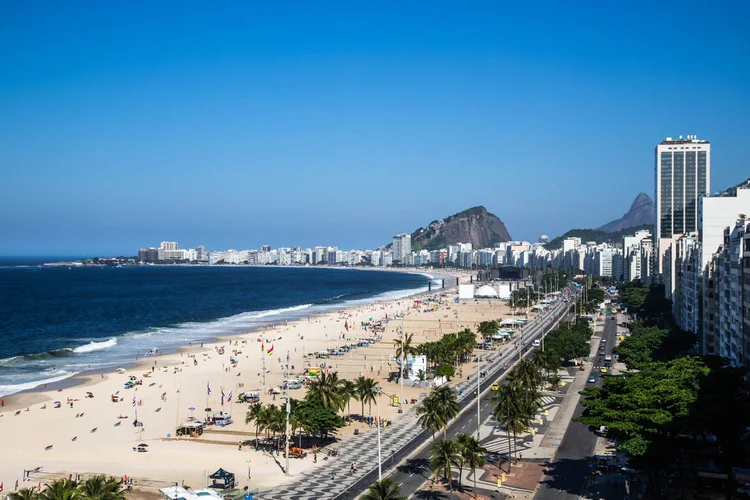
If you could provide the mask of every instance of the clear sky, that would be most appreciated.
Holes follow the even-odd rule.
[[[542,232],[554,236],[574,227],[596,227],[622,215],[640,190],[653,196],[653,148],[666,136],[696,134],[712,142],[712,187],[718,191],[750,176],[748,157],[750,102],[750,1],[554,2],[236,2],[58,2],[7,1],[0,8],[0,254],[132,254],[141,247],[172,239],[187,247],[203,244],[209,249],[331,244],[346,248],[370,248],[390,242],[391,236],[480,203],[504,220],[513,238],[535,240]]]

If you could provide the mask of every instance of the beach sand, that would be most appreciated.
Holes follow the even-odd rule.
[[[138,488],[161,488],[178,482],[196,488],[206,485],[206,476],[221,467],[236,474],[239,486],[245,486],[250,465],[252,489],[262,489],[281,484],[309,467],[324,467],[313,463],[312,457],[291,460],[289,477],[283,474],[284,457],[254,450],[250,445],[238,450],[238,442],[255,439],[255,426],[243,423],[248,404],[225,402],[222,410],[231,414],[235,423],[223,428],[212,426],[199,438],[174,438],[176,427],[191,416],[204,420],[204,409],[221,410],[221,393],[236,395],[242,391],[261,390],[263,403],[283,404],[283,396],[271,397],[266,391],[284,383],[282,363],[289,353],[292,375],[304,372],[304,368],[326,363],[343,378],[354,379],[361,374],[378,380],[385,394],[399,395],[399,383],[387,381],[389,371],[397,371],[394,340],[400,338],[399,327],[414,335],[415,345],[467,327],[475,330],[480,321],[510,317],[512,311],[501,301],[470,301],[456,305],[457,288],[421,293],[419,298],[433,298],[441,301],[437,311],[414,307],[413,297],[375,303],[303,319],[252,332],[185,347],[174,353],[131,361],[124,373],[110,372],[83,376],[82,383],[57,390],[29,392],[5,397],[5,407],[0,409],[0,480],[7,488],[19,479],[19,487],[26,487],[71,474],[107,474],[133,477]],[[374,337],[373,332],[362,330],[361,322],[385,320],[386,314],[391,318],[379,342],[323,361],[303,355],[350,343],[360,338]],[[357,420],[337,433],[344,440],[357,429],[361,432],[375,431]],[[381,401],[381,417],[395,421],[399,415],[385,396]],[[419,397],[428,389],[403,385],[404,401]],[[123,385],[132,375],[143,383],[127,390]],[[289,392],[292,398],[303,399],[305,388]],[[24,470],[38,469],[27,482],[22,481]],[[360,402],[351,401],[352,414],[361,414]],[[140,442],[148,445],[148,453],[133,451]],[[268,372],[264,391],[262,371],[263,361]],[[472,364],[463,367],[463,377],[472,373]],[[135,412],[143,426],[133,427]],[[122,397],[120,402],[111,402],[112,393]],[[266,351],[273,346],[273,355],[261,351],[262,344]],[[234,356],[238,364],[233,368],[229,356]],[[461,281],[468,281],[468,275],[460,272]],[[54,408],[54,401],[61,401],[61,408]]]

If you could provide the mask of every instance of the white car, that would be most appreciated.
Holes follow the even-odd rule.
[[[612,360],[612,356],[608,354],[608,355],[605,356],[605,361],[610,361]]]

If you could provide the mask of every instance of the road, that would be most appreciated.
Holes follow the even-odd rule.
[[[400,486],[401,495],[408,497],[417,491],[430,476],[429,465],[429,447],[425,447],[398,466],[389,477]],[[480,383],[480,414],[484,422],[490,415],[492,410],[490,385],[502,379],[505,373],[504,366],[509,365],[519,357],[519,351],[515,349],[506,353],[491,366],[481,367],[491,373]],[[559,318],[565,315],[572,304],[557,303],[559,304],[547,317],[538,319],[524,328],[522,348],[524,355],[533,349],[533,341],[541,338],[543,333],[547,333],[554,328]],[[447,437],[451,438],[461,433],[475,435],[477,428],[477,403],[475,397],[466,397],[461,403],[461,410],[467,409],[450,423],[446,431]],[[433,437],[428,431],[423,431],[392,457],[383,456],[384,469],[392,466],[410,455],[418,448]],[[372,471],[336,498],[341,500],[355,498],[377,479],[377,471]]]
[[[578,499],[586,484],[586,478],[593,471],[590,467],[594,460],[594,453],[596,448],[597,436],[584,425],[572,420],[566,431],[553,461],[534,498],[538,500],[569,500]],[[616,338],[616,321],[611,320],[612,316],[604,316],[605,320],[601,339],[606,340],[605,349],[607,354],[612,354]],[[586,384],[590,386],[600,386],[602,382],[597,369],[591,372],[597,379],[596,384]],[[574,413],[574,418],[579,417],[583,411],[583,407],[579,402]],[[594,366],[598,368],[603,362],[598,356],[594,361]]]

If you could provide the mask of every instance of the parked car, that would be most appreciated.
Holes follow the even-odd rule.
[[[491,391],[499,391],[499,384],[496,383],[491,386]]]
[[[595,376],[591,375],[588,379],[588,383],[596,383],[596,379]]]

